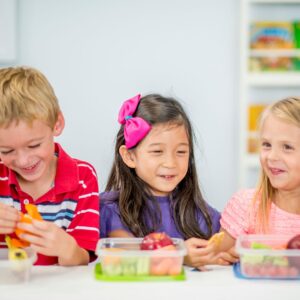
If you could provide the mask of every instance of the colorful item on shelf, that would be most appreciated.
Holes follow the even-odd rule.
[[[252,71],[256,72],[263,71],[291,71],[298,67],[299,66],[294,64],[294,58],[292,57],[272,57],[274,56],[269,57],[265,56],[267,57],[250,57],[249,62],[249,70]]]
[[[294,35],[293,24],[290,22],[279,22],[263,21],[258,22],[252,22],[250,30],[250,47],[253,49],[290,49],[294,48]]]
[[[258,133],[257,128],[258,130],[258,122],[261,115],[266,106],[263,104],[250,104],[248,108],[248,152],[251,153],[257,153],[259,149],[259,144]]]
[[[293,21],[294,37],[294,42],[295,48],[300,48],[300,21],[295,21],[294,23]]]

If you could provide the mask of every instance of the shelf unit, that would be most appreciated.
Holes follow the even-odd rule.
[[[287,21],[300,20],[300,0],[241,0],[240,41],[240,63],[239,120],[239,180],[238,184],[240,188],[253,187],[257,182],[259,170],[259,154],[248,154],[248,108],[250,103],[259,103],[268,104],[272,102],[288,96],[300,95],[300,71],[286,72],[282,71],[278,72],[254,71],[249,71],[249,57],[300,57],[300,49],[283,49],[269,50],[263,49],[256,50],[250,49],[250,24],[254,21]]]

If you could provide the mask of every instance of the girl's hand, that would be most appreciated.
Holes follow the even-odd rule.
[[[191,238],[187,240],[186,239],[185,244],[188,252],[184,259],[184,264],[185,264],[192,267],[199,268],[203,266],[211,263],[216,260],[216,254],[214,251],[214,244],[209,245],[207,240],[196,238]]]
[[[25,240],[31,243],[31,247],[37,252],[44,255],[49,256],[57,256],[60,265],[72,265],[87,264],[89,261],[89,256],[88,252],[84,249],[79,247],[75,239],[65,231],[52,222],[45,221],[41,221],[33,220],[32,224],[22,223],[18,223],[18,228],[22,229],[30,233],[23,233],[20,237]]]
[[[0,234],[9,234],[14,232],[16,228],[17,224],[17,223],[20,219],[20,215],[19,211],[15,208],[2,203],[0,203]]]
[[[236,263],[239,261],[239,255],[236,253],[235,248],[236,247],[233,247],[226,252],[221,252],[217,255],[216,262],[214,263],[221,265],[227,265],[231,264]]]
[[[122,229],[118,229],[120,230],[115,230],[110,232],[108,235],[108,237],[112,238],[119,237],[123,237],[125,238],[130,237],[134,237],[131,233]]]

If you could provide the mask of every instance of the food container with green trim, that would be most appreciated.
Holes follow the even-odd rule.
[[[173,238],[172,239],[174,246],[169,246],[154,250],[141,250],[140,247],[143,238],[105,238],[98,241],[96,252],[100,262],[95,267],[95,277],[100,280],[111,281],[136,281],[169,280],[184,280],[185,276],[183,268],[183,259],[187,252],[183,239]]]
[[[242,235],[237,239],[236,250],[240,257],[240,263],[239,270],[242,276],[246,278],[279,279],[300,279],[300,249],[287,249],[287,244],[291,237],[292,236],[262,235]]]

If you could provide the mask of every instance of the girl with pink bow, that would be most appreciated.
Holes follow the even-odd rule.
[[[213,245],[208,243],[208,239],[220,229],[219,221],[220,217],[219,212],[207,204],[203,198],[199,187],[194,156],[192,126],[183,108],[175,99],[162,97],[161,95],[153,94],[144,97],[138,95],[124,102],[119,113],[118,120],[121,126],[116,139],[114,163],[109,177],[105,192],[101,194],[101,237],[119,237],[129,236],[142,237],[152,232],[166,232],[170,237],[184,238],[189,253],[185,258],[185,264],[199,268],[205,264],[211,263],[230,264],[232,257],[226,253],[215,254]]]

